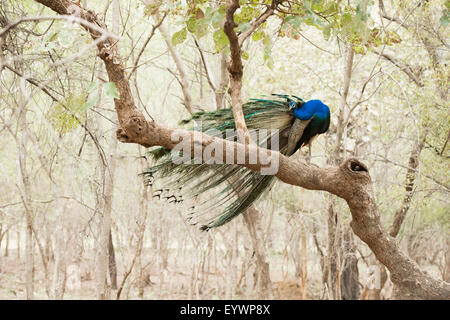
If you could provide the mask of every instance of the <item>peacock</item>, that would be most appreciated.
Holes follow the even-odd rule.
[[[150,151],[146,154],[156,163],[143,172],[144,180],[147,185],[153,185],[156,178],[161,178],[166,183],[166,187],[154,190],[153,197],[164,199],[171,203],[181,203],[191,198],[194,205],[190,206],[187,218],[188,222],[193,225],[200,225],[201,230],[207,230],[224,225],[247,209],[274,185],[275,179],[274,175],[265,175],[235,164],[203,163],[195,163],[194,160],[188,163],[176,164],[172,161],[170,150],[161,147]],[[303,146],[310,145],[314,138],[328,130],[330,123],[330,108],[319,100],[310,100],[306,102],[302,99],[292,95],[272,94],[269,98],[251,99],[243,105],[243,111],[246,123],[249,131],[260,131],[264,129],[268,132],[263,139],[256,139],[256,143],[262,147],[269,148],[275,144],[275,137],[278,143],[278,151],[287,156],[291,156]],[[235,128],[232,109],[220,109],[212,112],[201,111],[193,114],[191,118],[182,120],[180,124],[187,126],[192,130],[207,132],[215,130],[223,134],[222,138],[237,141],[236,135],[224,135]],[[205,195],[206,201],[199,198],[201,194]],[[201,127],[197,126],[200,121]],[[218,188],[222,189],[217,193]]]

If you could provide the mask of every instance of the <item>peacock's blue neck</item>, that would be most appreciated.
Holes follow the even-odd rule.
[[[319,100],[310,100],[298,108],[294,108],[293,112],[294,116],[300,120],[308,120],[314,117],[319,119],[324,120],[330,117],[330,111],[328,106],[323,103]]]

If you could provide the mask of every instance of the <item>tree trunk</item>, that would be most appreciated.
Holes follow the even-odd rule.
[[[108,156],[104,158],[99,153],[99,160],[101,168],[101,190],[98,209],[102,214],[100,221],[100,236],[98,250],[97,283],[97,298],[101,300],[104,299],[109,299],[109,292],[107,284],[107,280],[108,266],[115,266],[115,262],[111,262],[110,252],[111,222],[112,201],[114,186],[114,180],[116,165],[116,161],[115,157],[117,148],[117,140],[112,136],[106,136],[109,144],[108,152]],[[112,5],[113,17],[112,28],[114,33],[119,34],[120,18],[120,5],[118,0],[113,0]],[[97,137],[103,136],[101,118],[97,117]],[[99,96],[101,96],[101,88],[99,88]],[[99,100],[98,105],[101,105]],[[98,72],[103,73],[103,71]]]
[[[56,217],[55,238],[54,270],[52,294],[54,299],[61,300],[63,299],[66,287],[67,274],[66,253],[67,245],[66,245],[64,221],[65,221],[65,214],[67,207],[67,202],[63,201],[62,197],[65,195],[66,190],[68,190],[72,187],[71,184],[66,184],[62,185],[55,180],[54,185],[55,213]],[[75,166],[71,165],[65,167],[64,173],[68,181],[73,181],[73,174]],[[47,247],[48,250],[47,257],[53,256],[51,245],[51,242]],[[50,179],[52,173],[48,172]],[[42,161],[43,166],[46,164]],[[61,139],[58,143],[61,143]]]
[[[220,76],[220,81],[219,85],[216,89],[216,95],[215,93],[216,101],[216,105],[217,109],[220,109],[225,108],[225,99],[226,91],[229,81],[227,67],[227,57],[224,51],[222,51],[220,55],[220,71],[219,69]]]
[[[142,221],[138,231],[140,236],[140,240],[141,244],[138,248],[140,250],[137,258],[138,276],[138,297],[143,300],[144,297],[144,289],[146,284],[146,280],[145,278],[146,274],[144,269],[143,262],[142,262],[145,248],[144,241],[148,211],[148,203],[149,191],[146,186],[142,186],[139,208],[140,213],[139,216],[140,221]],[[145,160],[141,157],[141,172],[146,168],[147,164]],[[141,146],[139,148],[139,155],[142,156]]]
[[[20,231],[18,231],[16,232],[17,242],[17,259],[19,262],[21,258],[20,253],[20,242],[21,244],[20,237]]]
[[[110,280],[111,284],[111,288],[115,290],[117,289],[117,268],[116,264],[115,251],[113,243],[112,235],[112,231],[110,230],[108,247],[109,269]]]
[[[101,167],[102,185],[104,186],[100,195],[101,198],[99,208],[102,215],[100,225],[100,238],[98,251],[99,255],[98,277],[97,288],[97,295],[98,299],[107,299],[107,276],[108,266],[112,267],[116,266],[115,261],[111,260],[115,257],[110,257],[110,250],[114,249],[110,247],[111,227],[111,216],[114,182],[114,178],[116,166],[116,161],[115,156],[117,148],[117,140],[110,136],[109,155],[105,163],[101,160],[100,160],[102,168]]]
[[[341,217],[335,209],[334,197],[330,197],[330,201],[328,209],[328,250],[327,261],[328,289],[331,294],[331,299],[356,299],[354,295],[355,288],[359,288],[358,278],[354,275],[358,275],[357,262],[345,263],[347,255],[353,255],[354,248],[351,245],[347,247],[342,245],[343,241],[342,237],[348,237],[340,227],[342,225],[340,221]],[[336,138],[333,152],[331,156],[330,162],[335,165],[341,161],[345,152],[345,146],[344,141],[346,129],[346,124],[348,120],[347,99],[351,82],[354,53],[352,46],[349,43],[346,48],[346,53],[343,88],[336,128]],[[344,279],[340,278],[345,275]]]
[[[270,277],[269,263],[267,259],[263,236],[263,231],[261,227],[261,213],[252,205],[244,214],[243,216],[245,224],[249,232],[256,260],[255,281],[256,299],[273,299],[272,283]]]
[[[371,255],[369,261],[370,265],[368,269],[368,273],[365,286],[363,291],[361,294],[361,300],[381,300],[381,292],[384,285],[387,280],[388,280],[387,275],[386,268],[378,261],[374,255]]]
[[[336,300],[340,300],[340,289],[339,291],[340,282],[338,278],[339,274],[339,263],[338,250],[340,246],[340,236],[337,231],[338,221],[338,217],[334,207],[333,199],[331,199],[328,208],[328,220],[327,224],[328,228],[328,247],[326,263],[326,272],[324,272],[325,277],[324,280],[326,281],[329,297],[331,299]]]
[[[303,300],[307,299],[307,232],[306,230],[303,216],[301,216],[299,220],[299,229],[298,231],[299,237],[295,237],[294,241],[295,241],[293,250],[297,252],[293,255],[297,261],[295,261],[296,271],[296,278],[300,279],[300,285],[301,297]]]
[[[427,134],[426,132],[421,138],[417,140],[412,149],[408,162],[408,167],[405,180],[405,193],[402,204],[395,214],[394,221],[390,230],[390,234],[393,238],[397,236],[408,211],[414,194],[414,189],[417,172],[417,168],[419,164],[419,160],[421,152],[424,146]]]
[[[341,279],[341,298],[344,300],[358,300],[360,296],[359,276],[359,272],[357,264],[358,260],[356,256],[356,249],[352,233],[348,229],[344,234],[344,242],[343,246],[344,252],[343,265]]]
[[[6,236],[5,251],[4,255],[5,257],[9,256],[9,230],[6,231]]]
[[[112,271],[115,265],[115,261],[111,260],[115,257],[110,257],[110,252],[113,248],[110,247],[111,228],[111,215],[114,185],[114,179],[116,167],[116,161],[115,157],[117,150],[117,139],[111,136],[107,137],[107,142],[109,142],[108,151],[108,156],[104,158],[102,154],[98,154],[100,170],[100,189],[97,193],[97,203],[96,210],[101,214],[99,225],[100,229],[97,253],[97,294],[98,299],[109,299],[107,284],[108,266],[110,266],[110,271]],[[101,118],[97,118],[97,137],[100,137],[104,134],[102,129]],[[101,90],[98,94],[101,95]]]
[[[28,141],[26,113],[27,114],[26,106],[24,105],[18,107],[22,108],[19,114],[18,125],[21,135],[20,141],[18,143],[18,184],[24,207],[26,223],[25,243],[26,243],[25,251],[26,261],[25,273],[26,283],[26,297],[29,301],[34,298],[34,264],[33,241],[33,229],[32,222],[33,216],[31,204],[31,195],[29,178],[26,165],[27,157],[27,151],[26,149]]]
[[[445,282],[450,282],[450,241],[447,237],[446,245],[445,243],[444,262],[444,269],[442,277]]]
[[[53,289],[53,298],[59,300],[63,299],[65,288],[66,273],[65,256],[65,250],[64,227],[64,214],[65,208],[59,196],[58,192],[56,192],[55,201],[56,220],[55,239],[55,261],[54,266]]]

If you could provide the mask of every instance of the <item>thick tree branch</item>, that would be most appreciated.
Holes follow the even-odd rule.
[[[229,90],[230,91],[233,113],[239,140],[247,144],[250,142],[250,136],[246,125],[242,108],[242,98],[241,93],[242,87],[243,67],[241,55],[241,48],[238,37],[234,29],[237,25],[234,20],[234,14],[239,7],[239,0],[227,0],[226,9],[226,19],[224,25],[224,32],[228,38],[230,43],[230,60],[227,67],[230,75],[230,86]]]
[[[259,17],[253,22],[250,28],[239,36],[236,33],[234,29],[238,26],[234,19],[234,15],[237,9],[240,7],[239,0],[227,0],[226,9],[226,17],[224,25],[224,32],[228,38],[230,43],[230,60],[228,63],[228,69],[230,76],[230,92],[234,118],[240,141],[244,141],[246,143],[250,143],[250,136],[246,125],[242,108],[242,87],[243,67],[241,53],[241,47],[243,43],[269,16],[273,14],[278,4],[278,1],[272,1],[272,5]]]

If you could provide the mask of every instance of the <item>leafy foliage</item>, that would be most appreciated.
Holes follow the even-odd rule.
[[[48,117],[54,128],[58,131],[64,134],[69,132],[79,127],[80,121],[84,121],[86,117],[85,106],[86,97],[86,93],[73,93],[68,95],[68,96],[64,101],[57,103],[55,107],[50,110]]]

